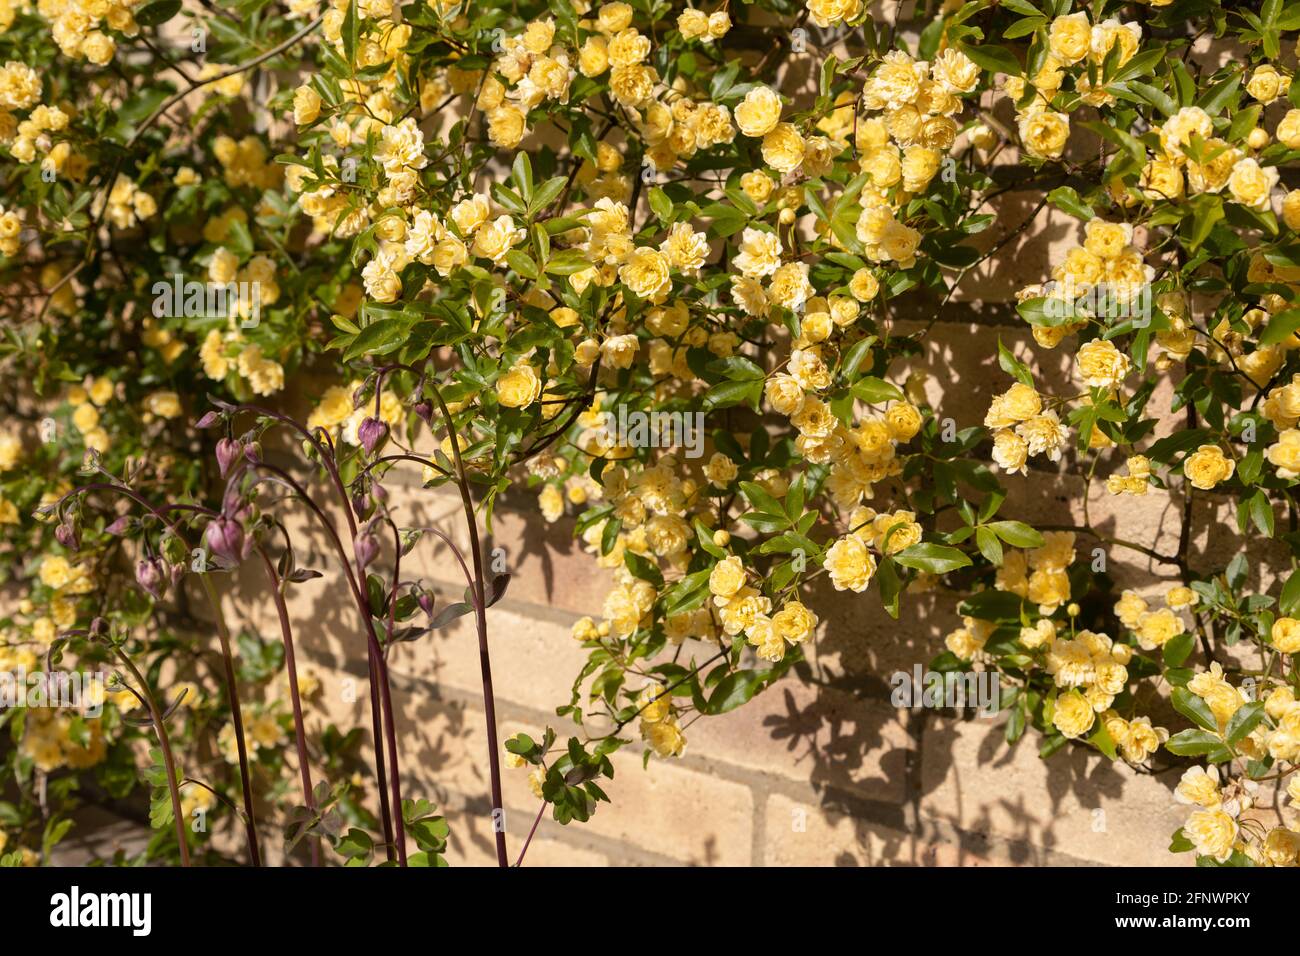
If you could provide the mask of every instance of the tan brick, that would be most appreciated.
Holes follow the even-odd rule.
[[[725,762],[788,780],[854,790],[873,800],[900,802],[905,799],[906,765],[912,742],[898,714],[885,700],[870,699],[833,689],[810,686],[791,674],[740,708],[718,717],[699,720],[689,730],[689,754]]]
[[[543,619],[544,610],[527,613],[504,602],[488,609],[487,618],[493,680],[496,696],[548,712],[569,701],[572,682],[585,663],[587,653],[570,635],[571,626],[566,619]],[[482,691],[480,656],[474,614],[467,614],[446,627],[394,651],[390,667],[396,673],[454,687],[479,695]]]
[[[610,586],[608,575],[595,572],[594,564],[574,536],[574,520],[571,516],[548,525],[542,518],[532,497],[520,492],[494,510],[491,534],[480,515],[480,531],[485,560],[491,568],[494,549],[501,548],[497,557],[512,576],[508,592],[514,599],[565,610],[579,615],[597,613]],[[406,524],[432,526],[448,535],[462,552],[467,566],[472,569],[472,554],[460,497],[447,488],[432,490],[397,487],[391,490],[390,503]],[[403,562],[415,575],[456,585],[458,592],[464,585],[464,575],[447,545],[430,535]]]
[[[689,865],[743,866],[751,862],[754,803],[750,788],[670,762],[653,759],[645,770],[641,770],[639,748],[614,756],[616,778],[600,783],[611,799],[612,805],[602,803],[585,826],[597,835],[615,839]]]
[[[1169,837],[1182,824],[1187,812],[1173,801],[1171,790],[1177,775],[1142,775],[1123,764],[1083,752],[1082,748],[1065,748],[1046,761],[1039,759],[1035,737],[1029,734],[1011,749],[1005,742],[1000,721],[957,721],[934,718],[928,724],[923,738],[920,812],[923,818],[938,818],[959,830],[1069,854],[1073,857],[1115,865],[1173,866],[1188,862],[1188,856],[1167,853]],[[1031,848],[1026,862],[1042,862]]]
[[[915,852],[916,840],[908,834],[867,821],[830,811],[777,794],[767,797],[765,808],[765,825],[762,850],[764,865],[771,866],[875,866],[904,864],[917,861],[909,857]]]

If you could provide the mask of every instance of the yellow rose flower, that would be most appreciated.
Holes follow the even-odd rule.
[[[1253,98],[1266,105],[1271,103],[1277,99],[1282,88],[1283,78],[1272,64],[1265,63],[1256,68],[1246,84],[1246,90]]]
[[[1051,23],[1048,34],[1049,50],[1063,65],[1070,66],[1084,59],[1091,52],[1092,28],[1087,13],[1080,12],[1070,15],[1056,17]]]
[[[1055,703],[1052,720],[1054,726],[1065,736],[1072,739],[1082,737],[1092,729],[1096,720],[1096,713],[1092,706],[1079,690],[1071,690],[1058,696]]]
[[[1201,445],[1198,450],[1187,457],[1183,465],[1184,474],[1194,487],[1203,490],[1212,489],[1218,484],[1229,479],[1234,474],[1235,462],[1226,456],[1218,445]]]
[[[1226,861],[1231,855],[1237,839],[1238,827],[1236,820],[1222,809],[1196,811],[1190,815],[1183,828],[1184,835],[1194,844],[1196,855],[1210,857],[1220,862]]]
[[[779,96],[770,88],[760,84],[750,89],[740,104],[735,107],[734,116],[737,126],[744,135],[756,138],[764,137],[776,127],[780,119],[781,103]]]
[[[830,575],[832,586],[839,591],[849,590],[860,593],[866,589],[876,569],[876,561],[860,538],[852,534],[838,539],[827,551],[823,565]]]
[[[519,364],[514,366],[498,378],[496,385],[496,393],[501,404],[513,408],[523,408],[535,402],[541,394],[542,384],[535,370],[528,364]]]
[[[669,262],[663,253],[649,247],[638,247],[619,268],[619,280],[639,297],[652,300],[666,295],[671,288],[671,279]]]
[[[728,599],[737,593],[745,583],[745,573],[743,565],[739,557],[731,555],[715,564],[708,579],[710,592],[717,598]]]
[[[772,618],[772,624],[777,634],[783,639],[793,644],[801,644],[813,635],[819,619],[815,613],[799,601],[789,601]]]
[[[761,150],[764,162],[782,174],[793,172],[803,161],[805,146],[804,140],[796,127],[788,123],[779,123],[763,136]]]
[[[1282,653],[1293,654],[1300,654],[1300,620],[1288,617],[1281,617],[1274,621],[1271,631],[1272,644]]]
[[[321,98],[318,92],[308,84],[304,84],[296,88],[293,99],[293,114],[294,122],[300,126],[308,125],[314,122],[320,114]]]
[[[1232,198],[1239,203],[1261,211],[1269,209],[1272,191],[1279,181],[1279,173],[1276,167],[1261,167],[1254,158],[1244,158],[1237,161],[1233,166],[1227,180],[1227,187]]]
[[[1060,159],[1070,134],[1069,118],[1066,114],[1044,111],[1026,115],[1019,122],[1019,132],[1022,144],[1030,155],[1042,159]]]
[[[1096,339],[1081,346],[1076,357],[1076,361],[1080,376],[1085,384],[1091,388],[1111,388],[1119,385],[1131,370],[1131,363],[1128,357],[1119,351],[1112,341]]]

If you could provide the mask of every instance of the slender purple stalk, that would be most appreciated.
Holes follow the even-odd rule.
[[[264,548],[259,546],[257,550],[262,559],[269,581],[279,620],[285,652],[287,673],[295,727],[295,742],[297,751],[305,805],[314,811],[316,806],[312,783],[296,664],[296,660],[291,626],[279,576]],[[314,837],[311,842],[312,866],[320,866],[320,837]]]

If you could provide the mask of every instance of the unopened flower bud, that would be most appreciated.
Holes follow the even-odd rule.
[[[371,454],[386,441],[388,434],[388,426],[382,420],[372,417],[367,417],[361,423],[358,429],[358,437],[361,444],[367,454]]]
[[[59,524],[55,531],[55,536],[60,545],[70,550],[77,550],[79,547],[79,535],[74,521],[70,518]]]
[[[379,554],[379,544],[375,535],[365,532],[356,539],[354,549],[359,566],[363,569],[372,563]]]
[[[219,515],[206,528],[204,538],[207,549],[216,556],[232,564],[240,562],[245,555],[245,537],[243,529],[239,522],[224,515]]]
[[[226,478],[231,467],[242,451],[241,443],[237,440],[226,436],[218,441],[216,447],[216,455],[220,477]]]
[[[156,600],[161,598],[165,585],[162,562],[156,558],[146,558],[138,561],[136,567],[136,580],[141,587]]]
[[[121,536],[125,534],[130,530],[132,523],[130,516],[124,515],[116,519],[106,527],[105,532],[110,535]]]

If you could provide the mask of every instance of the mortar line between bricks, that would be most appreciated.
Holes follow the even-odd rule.
[[[923,799],[915,812],[917,819],[909,821],[906,804],[873,799],[853,790],[833,785],[818,787],[780,775],[741,767],[720,759],[687,753],[676,759],[680,766],[747,787],[755,800],[755,823],[760,820],[758,807],[764,807],[762,820],[765,824],[765,798],[776,793],[814,808],[923,839],[936,837],[948,843],[977,852],[996,861],[1015,862],[1019,852],[1026,855],[1037,865],[1105,865],[1097,861],[1078,857],[1035,843],[991,833],[965,830],[924,810]],[[430,694],[434,699],[482,713],[480,693],[393,670],[397,690],[417,688]],[[544,725],[556,719],[554,714],[504,698],[497,698],[499,720]],[[364,680],[366,676],[358,662],[355,666],[330,665]],[[753,840],[765,840],[765,830],[755,829]],[[308,651],[310,657],[321,657]]]

